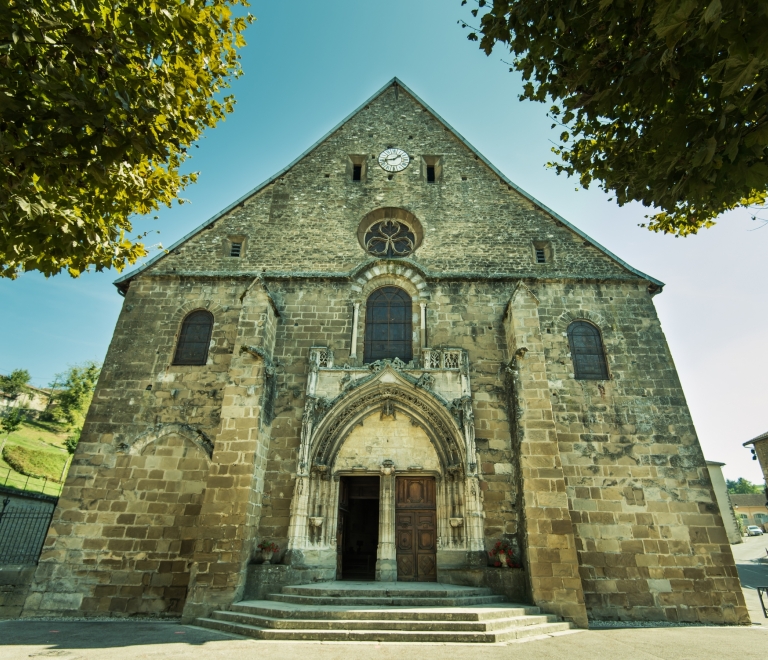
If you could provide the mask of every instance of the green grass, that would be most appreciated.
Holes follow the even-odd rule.
[[[65,441],[70,432],[64,425],[53,422],[43,422],[35,420],[25,420],[19,428],[8,437],[0,462],[0,485],[39,492],[52,495],[58,495],[62,484],[52,483],[52,479],[58,480],[68,454],[64,448]],[[41,475],[49,478],[36,478],[28,475]]]
[[[29,449],[18,445],[4,447],[3,458],[15,471],[27,476],[40,477],[58,481],[61,477],[66,460],[66,454],[55,454],[49,451]]]

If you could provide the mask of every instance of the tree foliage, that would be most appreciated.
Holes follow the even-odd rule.
[[[21,409],[17,408],[6,409],[5,414],[0,419],[0,427],[6,434],[1,443],[0,444],[0,456],[3,449],[10,434],[18,429],[23,421],[24,418]]]
[[[652,230],[684,236],[710,226],[721,212],[741,206],[765,205],[768,184],[768,2],[762,0],[480,0],[473,13],[481,22],[469,36],[489,55],[496,43],[503,43],[515,57],[511,68],[522,73],[525,83],[521,99],[555,103],[550,114],[565,128],[555,149],[560,161],[550,164],[560,173],[577,176],[584,187],[596,180],[604,190],[614,193],[620,206],[634,200],[656,208],[647,226]]]
[[[61,391],[56,394],[56,414],[69,424],[74,426],[81,427],[92,398],[101,369],[100,364],[93,362],[87,362],[82,365],[70,367],[66,373],[57,375],[56,379],[63,383]]]
[[[0,426],[4,432],[9,435],[11,433],[17,430],[20,426],[24,418],[23,413],[20,408],[12,408],[7,410],[0,420]]]
[[[6,397],[14,401],[25,391],[31,377],[28,371],[23,369],[16,369],[8,376],[4,376],[0,375],[0,389]]]
[[[65,438],[65,447],[67,451],[72,456],[75,452],[80,439],[81,433],[81,429],[77,429],[72,433]]]
[[[749,481],[743,478],[739,478],[738,480],[726,480],[727,489],[730,494],[758,494],[762,492],[762,490],[760,486]]]
[[[0,276],[14,278],[22,271],[38,270],[48,276],[66,269],[74,277],[90,267],[120,269],[148,253],[141,240],[146,234],[133,238],[130,216],[156,211],[160,204],[170,205],[184,187],[195,180],[196,175],[179,173],[189,148],[207,127],[212,127],[233,109],[234,98],[220,95],[230,79],[240,75],[238,48],[244,45],[243,31],[252,17],[232,15],[237,5],[248,6],[245,0],[0,0]]]

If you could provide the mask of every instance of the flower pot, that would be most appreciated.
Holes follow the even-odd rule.
[[[261,553],[261,557],[263,561],[264,564],[269,564],[274,553],[270,550],[262,550]]]
[[[500,552],[498,555],[498,559],[500,562],[502,567],[504,568],[508,568],[507,557],[506,553]]]

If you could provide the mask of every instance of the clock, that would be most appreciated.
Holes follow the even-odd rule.
[[[406,152],[401,149],[395,148],[388,148],[380,154],[378,160],[379,164],[385,171],[392,172],[399,172],[404,170],[408,165],[410,161],[410,158]]]

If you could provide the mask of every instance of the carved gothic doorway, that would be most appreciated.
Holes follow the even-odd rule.
[[[342,477],[339,482],[339,506],[337,530],[337,579],[350,580],[374,580],[379,539],[379,477]]]
[[[398,581],[436,581],[436,549],[437,548],[435,478],[424,476],[396,478],[396,529],[397,577]]]

